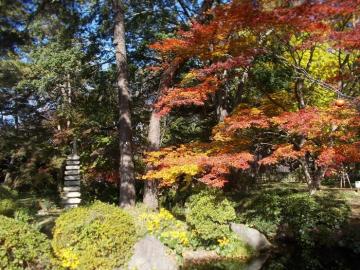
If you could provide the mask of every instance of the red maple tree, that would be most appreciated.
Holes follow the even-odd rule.
[[[274,43],[279,43],[286,47],[293,36],[303,35],[304,39],[300,46],[288,48],[296,55],[296,50],[307,50],[311,53],[307,68],[300,67],[302,55],[296,64],[289,64],[302,78],[296,80],[294,96],[299,103],[299,110],[289,109],[280,105],[284,112],[267,111],[258,106],[241,106],[214,128],[214,135],[211,142],[203,146],[202,152],[193,151],[193,145],[184,146],[186,154],[177,158],[174,154],[179,148],[172,149],[171,161],[167,150],[155,160],[149,161],[155,170],[167,169],[176,164],[195,164],[199,167],[196,176],[199,180],[214,186],[223,186],[227,181],[227,176],[231,168],[247,170],[255,163],[262,166],[272,166],[281,162],[296,162],[301,166],[311,191],[317,190],[326,172],[335,170],[347,163],[359,162],[359,125],[360,121],[354,98],[345,95],[342,91],[349,82],[358,83],[359,57],[358,26],[355,19],[360,6],[360,1],[356,0],[303,1],[299,4],[294,4],[289,0],[276,5],[274,1],[239,1],[235,0],[228,4],[218,6],[209,13],[212,19],[207,23],[194,22],[190,30],[177,32],[177,37],[162,40],[152,46],[163,58],[162,68],[170,67],[173,60],[179,61],[196,60],[199,64],[184,75],[181,81],[175,83],[173,87],[164,89],[164,93],[156,105],[159,114],[166,114],[176,107],[191,105],[203,105],[230,80],[227,74],[231,72],[231,76],[241,76],[248,71],[259,56],[272,53]],[[345,56],[345,61],[339,61],[338,75],[326,81],[314,77],[309,70],[310,61],[314,50],[321,43],[352,56],[351,68],[343,72],[345,64],[350,65],[349,56]],[[305,79],[324,89],[332,91],[349,98],[345,106],[337,106],[332,103],[324,107],[305,106],[299,86]],[[270,133],[275,134],[268,143],[267,153],[259,159],[252,138],[245,139],[247,130],[252,130],[251,135],[259,137]],[[179,170],[175,177],[179,177],[184,171]]]

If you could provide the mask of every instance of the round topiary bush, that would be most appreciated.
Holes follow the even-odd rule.
[[[50,242],[47,240],[46,236],[26,224],[4,216],[0,216],[0,269],[22,270],[23,269],[53,269],[53,259]]]
[[[125,265],[131,255],[133,246],[136,240],[136,235],[135,226],[132,217],[121,209],[115,206],[99,202],[95,202],[93,205],[71,209],[60,216],[56,221],[52,244],[55,253],[61,262],[62,266],[72,269],[112,269]]]
[[[215,242],[230,234],[229,223],[236,219],[236,215],[235,210],[231,202],[222,195],[217,190],[205,190],[190,197],[186,205],[187,208],[186,213],[186,221],[190,226],[190,227],[197,237],[205,241]]]

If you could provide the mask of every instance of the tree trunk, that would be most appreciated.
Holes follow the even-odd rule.
[[[11,174],[8,170],[5,175],[4,181],[3,184],[7,186],[11,186],[13,181],[11,175]]]
[[[119,106],[119,124],[118,129],[119,137],[120,159],[119,164],[120,194],[119,205],[122,207],[134,206],[136,197],[135,189],[134,168],[132,149],[132,132],[130,108],[130,95],[128,85],[128,76],[127,63],[125,39],[124,10],[123,4],[121,0],[113,0],[113,7],[115,14],[114,43],[116,51],[117,79]]]
[[[305,103],[303,91],[304,81],[303,79],[298,79],[295,83],[295,94],[298,102],[298,106],[300,110],[301,109],[305,108],[306,104]]]
[[[149,145],[149,150],[156,150],[160,148],[160,144],[161,126],[160,128],[161,117],[157,115],[156,111],[153,110],[150,118],[148,139]],[[179,68],[186,60],[182,58],[175,58],[172,62],[168,69],[164,71],[161,77],[158,90],[158,99],[162,96],[163,92],[168,88],[174,76]],[[158,195],[157,181],[153,180],[147,180],[144,184],[144,188],[143,203],[148,207],[155,210],[158,206]],[[196,20],[200,22],[206,20],[206,16],[202,16],[206,11],[212,7],[214,0],[205,0],[202,5],[200,9],[199,14]]]
[[[19,128],[19,116],[17,115],[17,111],[16,114],[14,116],[15,129],[18,130]]]
[[[305,178],[308,186],[310,195],[314,195],[319,189],[320,191],[320,186],[321,182],[324,177],[326,170],[326,168],[321,167],[317,168],[317,166],[312,174],[310,167],[308,164],[308,162],[305,158],[300,160],[300,162],[304,171]]]
[[[149,126],[148,138],[149,144],[149,150],[151,151],[158,150],[160,146],[160,125],[161,117],[154,112],[156,111],[152,111]],[[158,207],[157,181],[155,180],[146,180],[144,186],[144,190],[143,203],[148,207],[152,209],[157,209]]]
[[[320,191],[320,187],[321,179],[319,178],[312,178],[312,179],[308,186],[309,186],[309,191],[310,195],[314,195],[319,189]]]
[[[67,96],[68,108],[66,109],[70,110],[72,102],[72,89],[70,79],[70,74],[68,74],[67,77]],[[71,124],[71,122],[69,118],[67,118],[66,125],[67,129],[69,129]]]
[[[225,121],[224,120],[227,115],[228,117],[227,100],[227,94],[225,89],[220,89],[216,94],[216,110],[218,121],[219,122]]]
[[[13,183],[13,181],[11,173],[12,168],[14,164],[15,160],[14,156],[12,154],[11,158],[8,168],[5,175],[4,182],[3,184],[8,186],[11,187]]]
[[[149,126],[148,140],[149,144],[149,151],[158,150],[160,146],[161,128],[160,126],[161,118],[157,113],[155,109],[153,109],[150,119]],[[163,73],[160,80],[158,91],[158,95],[157,99],[161,98],[163,93],[169,86],[180,65],[186,61],[181,58],[175,58],[171,64]],[[143,202],[148,208],[155,209],[158,207],[158,203],[157,194],[158,193],[156,180],[147,180],[144,184],[144,189]]]

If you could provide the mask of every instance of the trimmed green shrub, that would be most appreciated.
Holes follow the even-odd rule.
[[[50,243],[47,239],[46,236],[26,224],[4,216],[0,216],[0,269],[9,269],[13,270],[30,269],[53,269],[53,256],[52,256]]]
[[[291,232],[299,242],[301,245],[312,246],[320,244],[328,246],[336,243],[335,232],[340,230],[345,225],[350,213],[349,208],[343,200],[335,200],[335,198],[310,196],[309,194],[303,193],[288,196],[283,199],[282,220],[285,223],[289,225]]]
[[[239,203],[239,218],[240,222],[245,223],[261,231],[272,238],[275,241],[282,241],[284,238],[288,240],[291,239],[291,247],[288,254],[277,255],[276,259],[272,260],[269,269],[296,269],[301,262],[302,269],[349,269],[338,265],[342,263],[347,263],[344,256],[340,259],[336,259],[335,255],[339,250],[339,246],[348,244],[346,237],[341,236],[346,231],[346,225],[350,215],[350,209],[341,193],[322,191],[311,197],[306,190],[300,188],[294,189],[285,186],[282,188],[265,188],[252,192]],[[322,255],[328,252],[334,252],[333,256],[329,262],[327,257]]]
[[[229,223],[236,219],[236,215],[235,210],[231,202],[222,195],[222,194],[215,190],[204,190],[199,193],[194,195],[189,198],[186,204],[186,221],[189,225],[193,233],[200,239],[207,242],[215,242],[226,237],[230,234]]]
[[[250,194],[246,197],[241,200],[240,210],[238,216],[238,223],[245,223],[250,226],[255,228],[266,235],[268,237],[273,238],[276,234],[282,218],[281,211],[282,213],[282,199],[288,195],[282,190],[275,189],[273,190],[264,190],[259,193],[255,192]]]
[[[121,209],[115,206],[99,202],[96,202],[90,206],[75,208],[70,210],[61,215],[56,221],[52,244],[55,253],[61,262],[62,266],[72,269],[84,269],[88,270],[95,269],[113,269],[126,264],[131,255],[133,246],[136,240],[136,232],[134,223],[131,216]]]
[[[239,222],[246,223],[262,232],[271,238],[275,238],[279,230],[284,230],[284,233],[295,238],[298,243],[312,245],[315,243],[328,245],[331,240],[334,231],[339,230],[346,222],[350,213],[349,208],[345,200],[335,194],[320,192],[316,196],[311,196],[306,192],[302,192],[295,190],[285,189],[279,189],[266,189],[252,193],[242,200],[238,216]]]

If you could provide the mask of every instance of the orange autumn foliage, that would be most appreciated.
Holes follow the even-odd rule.
[[[193,87],[181,88],[171,88],[164,92],[164,96],[160,100],[155,106],[159,113],[160,114],[164,114],[168,113],[171,109],[179,106],[192,104],[195,105],[203,105],[206,100],[208,95],[216,91],[218,82],[217,78],[212,78],[210,77],[200,84]]]
[[[193,22],[189,30],[180,30],[175,38],[165,39],[149,46],[160,54],[164,61],[162,66],[166,66],[173,61],[180,58],[184,60],[195,59],[202,63],[199,67],[188,72],[198,81],[190,86],[178,85],[168,90],[158,102],[156,107],[161,115],[171,112],[173,108],[189,104],[196,105],[201,105],[226,82],[226,78],[221,74],[227,70],[235,70],[239,73],[251,64],[255,57],[267,52],[264,46],[267,37],[274,33],[282,40],[288,40],[292,34],[298,35],[305,32],[308,36],[307,41],[302,44],[302,48],[310,47],[319,42],[333,42],[339,47],[348,49],[358,48],[358,26],[352,29],[339,32],[334,21],[340,17],[345,17],[357,12],[360,5],[358,0],[345,0],[305,1],[301,4],[289,5],[288,1],[265,1],[258,1],[260,5],[256,5],[252,0],[234,0],[227,4],[219,5],[207,14],[212,18],[208,23]],[[208,85],[209,80],[216,80],[215,84]],[[179,100],[173,101],[178,95],[180,96]]]
[[[191,143],[177,147],[164,148],[159,151],[147,153],[147,164],[151,166],[152,170],[148,171],[144,178],[145,180],[150,179],[156,179],[160,180],[161,185],[170,185],[182,178],[190,181],[194,177],[200,181],[214,187],[222,187],[226,182],[226,176],[229,172],[230,168],[234,168],[243,170],[249,168],[249,162],[253,160],[253,155],[247,152],[235,152],[239,148],[231,144],[215,142],[213,143]]]
[[[254,5],[254,1],[246,0],[234,0],[227,4],[219,5],[208,13],[210,19],[205,23],[193,22],[189,30],[178,30],[176,37],[162,40],[150,46],[163,58],[162,67],[168,67],[175,61],[195,60],[197,66],[192,68],[178,81],[173,81],[173,87],[167,89],[155,105],[158,112],[163,115],[178,107],[189,105],[201,106],[228,82],[228,72],[239,79],[251,66],[256,58],[268,53],[272,46],[266,47],[274,39],[287,43],[294,36],[306,36],[305,41],[289,50],[308,49],[321,44],[326,44],[332,48],[340,48],[344,50],[359,50],[359,26],[353,25],[340,30],[336,24],[343,19],[358,13],[360,0],[343,0],[305,1],[301,4],[290,5],[288,1],[257,1],[260,5]],[[179,147],[167,148],[147,154],[147,163],[154,169],[146,174],[145,179],[159,179],[163,185],[171,185],[176,181],[184,179],[188,181],[195,179],[212,186],[221,187],[228,181],[227,175],[233,170],[250,170],[252,165],[271,166],[283,162],[293,162],[308,156],[320,167],[329,168],[336,168],[344,163],[360,162],[359,140],[360,116],[353,103],[347,102],[341,106],[308,107],[294,112],[295,106],[278,106],[278,110],[271,110],[271,106],[260,106],[258,101],[257,106],[247,106],[241,105],[213,129],[211,141],[207,143],[190,143]],[[267,152],[258,159],[256,151],[259,146],[258,138],[266,137]],[[339,74],[331,78],[331,85],[336,85],[349,74]]]
[[[353,108],[349,107],[342,110],[336,106],[322,109],[316,108],[308,108],[294,112],[286,112],[274,117],[269,117],[258,108],[245,108],[241,107],[214,128],[213,139],[210,143],[192,143],[170,148],[164,148],[159,151],[148,153],[147,162],[154,169],[146,174],[145,179],[159,179],[163,185],[170,185],[183,177],[189,181],[195,179],[208,185],[216,187],[222,187],[228,182],[227,177],[232,169],[247,170],[255,160],[255,155],[250,150],[254,139],[251,134],[246,134],[245,130],[252,130],[258,135],[269,130],[277,130],[286,134],[286,142],[278,144],[274,143],[271,154],[256,162],[263,166],[271,166],[280,162],[293,161],[304,158],[308,153],[314,157],[318,166],[323,166],[329,169],[338,169],[343,163],[360,162],[360,142],[357,134],[360,128],[359,113]],[[293,138],[300,135],[304,137],[305,143],[299,147],[293,143]],[[351,138],[343,139],[346,134],[353,132]],[[173,173],[169,179],[163,181],[169,172]]]

